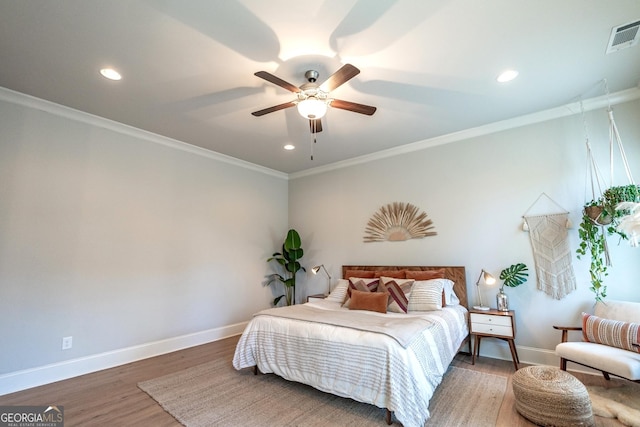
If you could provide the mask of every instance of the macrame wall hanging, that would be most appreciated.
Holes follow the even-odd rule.
[[[432,224],[432,220],[428,219],[426,212],[420,212],[418,208],[412,204],[399,202],[395,202],[381,207],[369,220],[365,229],[364,242],[395,241],[401,241],[437,235]]]
[[[542,193],[523,215],[524,221],[523,230],[529,232],[534,259],[537,279],[537,288],[555,299],[561,299],[577,288],[572,262],[572,253],[569,246],[567,229],[572,226],[568,216],[569,212],[564,209],[549,197],[546,193]],[[554,205],[559,208],[561,212],[556,213],[533,215],[528,214],[540,201],[543,196]]]

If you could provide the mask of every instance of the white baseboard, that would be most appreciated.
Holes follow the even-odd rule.
[[[560,358],[556,355],[554,350],[543,349],[516,345],[519,359],[521,363],[536,365],[540,365],[560,367]],[[480,357],[486,357],[503,360],[512,360],[508,344],[504,341],[498,340],[482,340]],[[566,370],[595,375],[602,375],[599,371],[593,370],[583,366],[569,362]]]
[[[114,367],[152,357],[219,340],[242,333],[248,322],[240,323],[181,336],[98,354],[0,375],[0,396],[38,386]]]

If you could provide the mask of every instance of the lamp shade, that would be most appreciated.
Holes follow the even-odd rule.
[[[480,284],[482,283],[488,285],[492,285],[496,283],[495,277],[490,274],[483,269],[480,274],[476,283],[477,291],[478,295],[479,305],[473,306],[474,309],[479,310],[489,310],[489,307],[484,305],[482,301],[482,296],[480,290]]]
[[[316,274],[322,269],[326,275],[328,280],[328,290],[330,293],[331,281],[331,277],[323,264],[322,264],[312,268],[311,270],[314,275]]]
[[[478,283],[479,286],[481,279],[485,284],[489,285],[492,285],[496,283],[496,280],[494,276],[487,272],[483,270],[482,269],[482,273]]]
[[[313,96],[311,96],[306,99],[298,102],[297,107],[299,114],[303,117],[307,119],[313,119],[313,120],[322,118],[326,114],[327,108],[327,102],[320,100]]]

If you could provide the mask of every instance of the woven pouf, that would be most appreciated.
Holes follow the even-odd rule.
[[[580,381],[570,374],[557,368],[542,366],[530,366],[517,370],[512,377],[512,385],[516,403],[516,410],[523,416],[537,425],[558,427],[571,426],[595,426],[590,399],[587,389]]]

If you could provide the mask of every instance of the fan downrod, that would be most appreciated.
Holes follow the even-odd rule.
[[[315,70],[309,70],[305,72],[305,77],[309,83],[315,83],[317,80],[319,76],[319,73]]]

